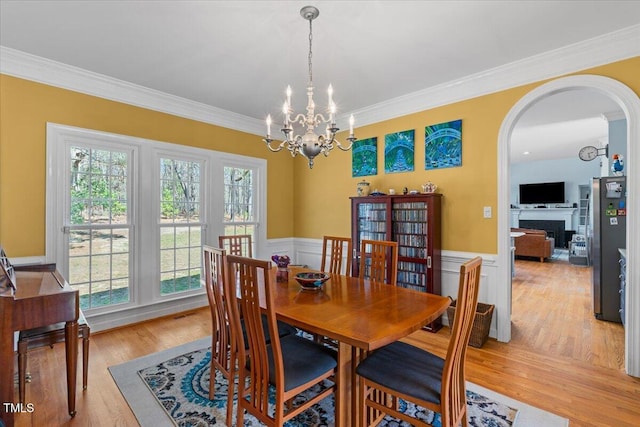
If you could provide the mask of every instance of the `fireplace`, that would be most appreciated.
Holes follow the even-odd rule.
[[[553,237],[555,241],[555,248],[565,248],[565,221],[561,220],[519,220],[519,227],[523,228],[545,230],[547,233],[548,237]]]

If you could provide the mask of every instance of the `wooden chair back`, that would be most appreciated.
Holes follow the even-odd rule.
[[[330,236],[323,236],[323,246],[321,264],[321,271],[330,273],[331,274],[343,274],[347,276],[351,274],[352,240],[353,239],[349,238]],[[329,259],[329,264],[327,270],[327,257],[328,253],[330,254]],[[345,259],[345,268],[343,273],[343,259]]]
[[[362,239],[361,244],[359,275],[360,279],[368,278],[371,280],[389,284],[395,286],[397,282],[398,252],[398,243],[393,241],[386,241],[370,240]]]
[[[204,245],[203,250],[203,260],[205,284],[212,320],[211,368],[209,398],[213,400],[215,393],[215,381],[216,369],[228,380],[227,419],[227,425],[232,425],[234,379],[236,371],[236,365],[237,351],[232,342],[229,315],[228,301],[225,297],[226,265],[226,250]]]
[[[330,387],[294,407],[292,398],[335,374],[335,358],[333,362],[333,367],[323,372],[317,372],[313,365],[305,364],[317,362],[318,358],[290,360],[298,355],[296,347],[307,347],[314,344],[303,338],[291,335],[283,338],[279,337],[270,276],[271,262],[236,256],[227,255],[227,292],[236,292],[239,303],[231,305],[230,312],[231,329],[233,333],[234,347],[239,349],[239,364],[237,416],[237,425],[243,425],[245,410],[250,413],[267,426],[278,427],[334,392],[335,386]],[[288,349],[289,367],[299,375],[301,370],[307,369],[307,378],[299,385],[286,387],[283,356],[281,340],[288,340]],[[270,384],[275,390],[274,410],[270,411]],[[268,345],[263,324],[264,315],[268,326],[267,331],[271,338]],[[240,330],[240,313],[245,326],[246,342]],[[266,310],[259,304],[263,293]],[[289,381],[294,381],[290,375]]]
[[[226,250],[227,255],[233,255],[247,257],[251,258],[253,256],[252,251],[252,235],[230,235],[228,236],[219,236],[219,247]]]
[[[460,272],[458,296],[456,306],[456,312],[442,375],[441,406],[442,426],[458,426],[466,417],[467,404],[466,399],[465,372],[465,360],[477,306],[482,257],[476,257],[460,265]]]
[[[270,346],[273,355],[276,389],[282,390],[284,386],[284,371],[282,359],[282,353],[279,339],[271,339],[271,343],[268,347],[262,324],[263,312],[260,306],[260,287],[264,289],[266,304],[266,314],[269,327],[268,331],[271,337],[278,337],[275,313],[273,307],[269,271],[272,262],[230,255],[227,258],[229,283],[237,283],[239,302],[231,311],[230,321],[233,330],[240,330],[240,312],[244,321],[247,342],[243,342],[243,334],[236,334],[237,346],[239,350],[239,360],[248,360],[249,370],[244,363],[240,365],[238,408],[238,413],[246,409],[263,423],[270,425],[272,420],[268,412],[269,402],[269,359],[268,350]],[[276,396],[276,413],[284,413],[283,400]],[[244,391],[242,386],[249,378],[249,385]]]

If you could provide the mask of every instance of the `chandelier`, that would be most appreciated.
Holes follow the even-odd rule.
[[[336,113],[336,107],[333,101],[333,88],[329,84],[328,91],[328,119],[320,113],[315,113],[315,103],[313,98],[312,61],[312,21],[319,16],[319,10],[312,6],[305,6],[300,11],[301,16],[309,22],[309,31],[308,78],[307,92],[308,100],[305,114],[294,115],[291,103],[291,88],[287,85],[286,94],[286,100],[282,109],[284,120],[284,124],[281,130],[284,135],[284,140],[272,148],[271,128],[272,120],[269,114],[266,119],[267,129],[267,135],[263,140],[271,152],[277,152],[286,147],[294,158],[297,154],[301,154],[308,159],[310,169],[314,164],[314,158],[322,152],[327,157],[331,150],[337,147],[344,151],[350,150],[356,138],[353,130],[354,118],[351,114],[349,121],[350,126],[349,135],[346,139],[349,144],[344,146],[337,140],[335,136],[339,129],[336,125],[335,119]],[[325,132],[316,136],[316,128],[326,124]],[[294,125],[300,126],[300,134],[295,134]],[[291,117],[295,117],[292,121]]]

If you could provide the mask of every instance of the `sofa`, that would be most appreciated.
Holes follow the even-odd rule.
[[[515,256],[522,256],[539,258],[540,262],[544,262],[544,259],[552,256],[555,244],[554,238],[548,237],[546,231],[533,229],[519,228],[511,228],[511,232],[522,232],[524,235],[514,238]]]

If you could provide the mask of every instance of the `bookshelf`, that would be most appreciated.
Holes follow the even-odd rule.
[[[442,194],[432,193],[431,194],[352,197],[352,237],[354,246],[353,275],[357,276],[359,272],[359,254],[362,239],[397,241],[399,255],[397,285],[422,292],[441,294],[441,232],[440,228],[441,204]],[[442,326],[439,318],[425,329],[436,331]]]

